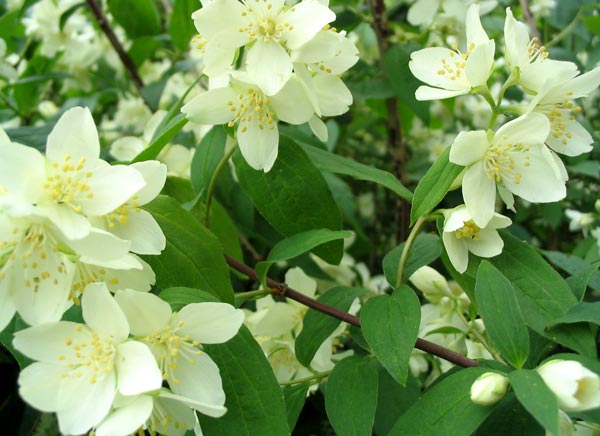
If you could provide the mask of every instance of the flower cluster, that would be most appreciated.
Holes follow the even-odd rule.
[[[192,15],[199,34],[196,39],[196,44],[203,54],[204,72],[210,79],[210,90],[193,99],[181,109],[191,121],[200,124],[227,124],[231,127],[236,126],[237,138],[242,153],[249,165],[258,170],[268,171],[276,161],[279,138],[278,121],[297,125],[307,123],[320,139],[327,140],[327,128],[319,117],[339,115],[347,111],[353,97],[339,76],[358,60],[356,47],[345,35],[329,25],[335,18],[335,14],[318,0],[304,0],[290,6],[279,0],[249,0],[242,2],[234,0],[217,0],[207,4]]]
[[[514,195],[533,203],[547,203],[563,199],[566,195],[567,171],[557,153],[574,157],[591,150],[592,137],[574,117],[581,110],[573,100],[588,95],[600,85],[600,67],[581,75],[575,63],[549,59],[547,51],[536,38],[529,38],[528,26],[516,20],[508,7],[504,29],[504,61],[509,76],[495,98],[490,91],[487,83],[494,70],[495,42],[489,39],[479,20],[479,6],[471,5],[466,13],[466,48],[426,48],[412,53],[409,66],[414,76],[431,86],[419,86],[415,97],[420,100],[442,99],[467,94],[479,94],[491,105],[492,113],[487,130],[460,132],[451,146],[449,158],[451,162],[465,167],[462,183],[462,193],[466,209],[445,215],[444,242],[454,267],[460,272],[465,272],[467,265],[466,249],[482,257],[490,257],[501,253],[502,242],[497,235],[485,242],[495,229],[509,226],[510,220],[495,213],[496,192],[509,209],[514,210]],[[519,105],[502,106],[505,89],[519,84],[525,92],[525,101]],[[494,129],[494,125],[500,114],[513,114],[519,116]]]

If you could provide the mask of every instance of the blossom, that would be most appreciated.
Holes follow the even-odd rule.
[[[478,5],[472,4],[467,11],[466,22],[467,52],[463,54],[456,45],[451,50],[447,48],[435,47],[426,48],[412,53],[409,68],[415,77],[432,86],[420,86],[416,92],[416,100],[432,100],[452,97],[469,93],[474,88],[485,85],[491,73],[494,60],[495,42],[489,39],[480,22]]]
[[[98,424],[110,410],[117,393],[130,396],[159,389],[162,381],[161,373],[151,352],[145,344],[128,339],[130,329],[124,314],[103,284],[92,284],[86,289],[82,301],[83,318],[86,325],[65,321],[59,321],[28,328],[15,333],[13,344],[16,349],[36,361],[21,372],[18,380],[20,395],[35,408],[47,412],[56,412],[61,434],[81,434]]]
[[[244,315],[242,311],[227,304],[210,302],[189,304],[176,313],[172,312],[169,304],[152,294],[141,293],[130,290],[118,291],[115,297],[131,326],[131,333],[149,346],[158,362],[164,378],[173,392],[191,400],[197,410],[209,416],[218,417],[225,413],[225,396],[218,367],[202,349],[201,344],[223,343],[232,338],[238,331],[243,321]]]
[[[567,412],[581,411],[595,408],[600,406],[600,377],[595,373],[591,371],[578,362],[558,359],[554,359],[547,362],[537,368],[537,371],[547,385],[557,397],[560,408]]]
[[[291,77],[293,68],[289,51],[297,49],[312,39],[322,28],[335,19],[335,14],[326,6],[316,0],[304,0],[291,6],[286,6],[283,0],[248,0],[241,2],[234,0],[213,0],[191,16],[199,33],[199,44],[204,53],[205,74],[209,76],[217,76],[224,73],[233,62],[237,48],[246,46],[245,65],[250,78],[266,95],[270,96],[278,93]]]
[[[467,208],[463,205],[452,210],[447,212],[442,237],[443,242],[450,260],[455,269],[462,274],[466,271],[468,264],[468,253],[471,252],[478,256],[487,258],[495,256],[501,253],[503,246],[503,242],[496,229],[508,227],[511,223],[510,219],[495,212],[492,217],[484,227],[480,227],[476,224]]]
[[[443,297],[454,297],[446,279],[436,270],[428,266],[423,266],[418,269],[409,277],[409,281],[419,290],[423,293],[424,297],[429,301],[436,304],[440,302]]]
[[[214,88],[195,97],[181,109],[191,121],[200,124],[218,124],[227,123],[231,127],[237,124],[237,138],[241,153],[250,166],[257,170],[269,171],[275,162],[278,150],[279,136],[277,124],[278,120],[294,124],[303,124],[313,117],[314,108],[299,80],[292,76],[277,94],[269,97],[262,92],[260,88],[251,82],[246,74],[239,73],[231,80],[229,86]]]
[[[474,403],[485,406],[490,406],[497,403],[506,394],[508,386],[508,378],[502,374],[491,372],[487,372],[478,377],[472,385],[470,391],[470,398]]]
[[[493,216],[497,186],[503,200],[512,208],[512,193],[528,201],[535,202],[551,202],[560,200],[566,196],[564,165],[543,145],[550,128],[549,120],[540,114],[528,113],[505,124],[495,132],[479,130],[459,133],[451,147],[449,158],[452,163],[467,167],[462,184],[462,191],[465,204],[474,223],[480,228],[484,228]]]
[[[581,230],[586,237],[588,232],[593,225],[595,221],[594,214],[590,212],[588,213],[583,213],[576,210],[570,209],[566,209],[565,214],[569,220],[569,231],[577,231]]]

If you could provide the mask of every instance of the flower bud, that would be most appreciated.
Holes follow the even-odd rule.
[[[470,393],[472,401],[477,404],[485,406],[493,405],[503,398],[507,391],[508,383],[508,378],[501,374],[493,372],[487,372],[478,377],[472,385]]]
[[[537,369],[538,372],[546,384],[553,392],[557,397],[561,409],[567,412],[581,411],[595,408],[600,406],[600,377],[595,373],[586,368],[577,361],[570,361],[555,359],[547,362]]]
[[[428,266],[423,266],[418,269],[410,276],[409,280],[416,288],[422,292],[427,300],[437,305],[444,296],[453,296],[452,292],[449,287],[446,279],[436,270]]]

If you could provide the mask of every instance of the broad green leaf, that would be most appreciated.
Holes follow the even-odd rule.
[[[482,261],[478,269],[475,294],[480,313],[486,327],[486,331],[490,337],[492,344],[502,355],[505,359],[517,368],[521,368],[527,359],[530,345],[528,331],[515,294],[515,290],[508,279],[487,261]]]
[[[474,381],[488,369],[483,368],[470,368],[460,370],[447,376],[425,391],[424,395],[409,408],[398,420],[390,432],[388,436],[427,435],[437,435],[470,436],[475,430],[487,417],[494,408],[479,405],[472,402],[470,398],[470,388]]]
[[[132,160],[132,163],[142,161],[154,159],[160,152],[175,136],[185,125],[188,121],[184,114],[178,114],[170,120],[167,124],[162,127],[159,125],[150,144]]]
[[[564,271],[573,276],[584,273],[588,270],[595,267],[591,263],[577,256],[555,251],[543,251],[543,255],[553,264]],[[596,271],[591,276],[587,285],[596,291],[600,291],[600,271]]]
[[[450,147],[447,147],[436,160],[415,188],[411,211],[411,225],[420,217],[430,212],[445,196],[454,181],[463,169],[463,167],[449,162]]]
[[[240,153],[236,152],[233,157],[239,182],[245,192],[249,195],[257,209],[274,228],[285,236],[291,236],[308,230],[326,228],[333,230],[341,230],[342,225],[340,212],[322,175],[299,146],[281,140],[277,159],[272,169],[267,173],[255,170],[247,164]],[[338,264],[343,254],[343,243],[339,240],[330,242],[315,249],[315,253],[329,263]]]
[[[21,369],[32,363],[33,361],[14,348],[12,344],[14,333],[29,327],[17,314],[0,333],[0,343],[13,357],[17,362]]]
[[[406,386],[399,385],[384,367],[378,367],[378,394],[377,407],[374,426],[375,434],[380,435],[387,435],[395,423],[398,417],[402,415],[419,397],[421,390],[420,382],[409,372],[407,380]]]
[[[282,129],[281,134],[297,142],[303,149],[318,169],[324,172],[346,175],[359,180],[371,181],[387,188],[394,192],[400,197],[410,201],[412,197],[412,192],[405,187],[392,173],[369,166],[358,162],[329,152],[321,148],[323,145],[295,129],[290,128],[288,129]]]
[[[597,276],[598,270],[598,265],[592,265],[587,268],[567,278],[566,281],[574,294],[579,301],[582,301],[585,295],[587,288],[591,281],[593,277]]]
[[[189,213],[182,208],[174,199],[164,196],[159,196],[145,207],[155,218],[166,236],[167,242],[165,250],[158,256],[144,256],[145,260],[150,264],[156,274],[158,286],[164,289],[171,287],[188,287],[201,289],[215,295],[222,301],[233,303],[233,291],[229,277],[229,271],[224,259],[222,249],[217,238]]]
[[[418,298],[411,288],[405,285],[399,288],[391,295],[381,295],[367,300],[360,312],[361,327],[368,344],[377,358],[399,384],[406,386],[409,369],[409,360],[412,354],[418,334],[421,314],[421,306]]]
[[[156,35],[161,32],[160,19],[154,0],[108,0],[108,7],[111,14],[116,21],[120,24],[131,39],[142,36]]]
[[[185,50],[188,48],[191,37],[197,33],[191,16],[193,12],[200,8],[200,3],[196,0],[175,0],[168,29],[173,43],[179,50]]]
[[[290,434],[283,395],[273,373],[272,369],[261,348],[247,328],[243,325],[238,334],[227,343],[212,345],[203,345],[203,350],[212,358],[219,368],[223,382],[226,399],[227,414],[219,418],[212,418],[202,415],[201,424],[204,434],[215,436],[285,436]]]
[[[292,259],[312,250],[316,247],[331,241],[348,238],[352,236],[352,232],[346,231],[335,231],[327,229],[317,229],[299,233],[294,235],[277,243],[270,252],[266,260],[258,263],[255,268],[256,273],[266,289],[266,277],[271,264],[281,261]]]
[[[526,322],[533,330],[559,343],[584,354],[595,353],[595,344],[590,332],[581,329],[581,326],[561,326],[555,329],[550,333],[546,331],[546,326],[555,319],[563,315],[578,302],[565,281],[549,264],[544,261],[534,248],[505,231],[500,231],[504,242],[503,253],[489,260],[502,274],[508,278],[515,289],[518,302]]]
[[[310,381],[290,386],[283,387],[283,393],[286,405],[288,425],[290,430],[293,430],[296,424],[305,402],[308,391],[311,385]]]
[[[219,240],[223,248],[224,253],[239,261],[243,261],[243,254],[238,235],[238,231],[236,225],[234,224],[226,210],[222,207],[220,203],[213,201],[210,213],[211,213],[211,230]]]
[[[158,38],[158,37],[147,36],[138,38],[133,41],[131,46],[128,50],[128,53],[134,63],[138,68],[148,59],[153,57],[155,52],[162,46]]]
[[[325,397],[325,408],[331,424],[338,436],[371,436],[376,410],[378,380],[376,367],[373,361],[368,357],[351,356],[336,364],[328,379]]]
[[[546,432],[528,412],[524,408],[517,400],[514,393],[510,392],[495,406],[493,411],[486,421],[477,429],[475,436],[545,436]]]
[[[224,156],[225,145],[227,137],[225,130],[222,126],[215,126],[205,135],[204,135],[193,156],[190,169],[190,176],[194,189],[197,193],[206,191],[215,170],[218,164]]]
[[[318,349],[321,345],[334,331],[339,325],[341,321],[314,309],[309,309],[304,318],[303,323],[303,327],[295,342],[295,353],[298,360],[302,365],[308,367]],[[343,311],[347,312],[350,308],[354,299],[366,293],[366,291],[361,289],[339,286],[331,289],[319,296],[318,301]]]
[[[218,300],[214,295],[203,290],[184,287],[172,287],[163,290],[159,293],[159,297],[171,305],[171,308],[175,311],[179,311],[183,306],[194,303],[205,302],[217,302]]]
[[[526,410],[549,432],[554,435],[560,435],[559,416],[558,402],[556,397],[552,391],[548,388],[539,374],[534,370],[519,370],[509,374],[510,385],[514,391],[517,398]]]
[[[438,258],[442,250],[440,240],[437,235],[429,234],[421,234],[417,236],[409,253],[403,278],[404,282],[419,268],[423,266],[428,265]],[[385,255],[383,259],[383,271],[388,282],[395,288],[397,281],[398,269],[402,251],[404,247],[404,242]]]
[[[583,302],[574,306],[564,315],[552,321],[550,325],[567,324],[583,322],[588,322],[593,324],[600,325],[600,302]]]

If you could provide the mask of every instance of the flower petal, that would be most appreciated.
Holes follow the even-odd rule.
[[[443,89],[426,86],[419,86],[415,92],[415,96],[416,100],[423,101],[451,98],[456,96],[468,94],[469,89],[465,88],[466,89],[452,91]]]
[[[480,20],[480,16],[479,5],[474,3],[468,8],[465,21],[466,31],[467,45],[471,45],[473,43],[477,45],[484,44],[488,42],[489,38],[482,25]]]
[[[159,161],[153,160],[148,161],[136,162],[130,166],[139,172],[145,180],[145,186],[135,194],[135,201],[140,205],[145,205],[158,196],[164,186],[167,175],[167,166]]]
[[[44,412],[53,412],[57,410],[58,406],[58,390],[62,379],[61,376],[65,371],[64,366],[40,362],[36,362],[21,370],[18,380],[20,396],[30,405]]]
[[[79,239],[66,242],[81,258],[82,262],[94,264],[96,260],[100,265],[113,260],[119,259],[127,255],[131,246],[131,241],[121,239],[110,233],[100,229],[92,228],[86,237]]]
[[[178,318],[183,324],[181,331],[203,344],[213,344],[222,343],[227,341],[236,335],[244,319],[244,312],[226,303],[203,302],[205,303],[198,303],[188,304],[179,311]]]
[[[284,86],[281,91],[269,98],[271,107],[273,108],[276,115],[280,120],[296,125],[305,123],[314,115],[314,109],[308,97],[304,88],[296,77],[292,76]]]
[[[247,54],[246,63],[247,72],[252,82],[259,86],[264,93],[269,96],[277,94],[291,77],[293,68],[291,59],[285,49],[275,41],[265,42],[259,38],[249,50]]]
[[[113,297],[109,292],[104,283],[92,283],[86,287],[82,299],[82,306],[83,318],[87,325],[95,332],[102,337],[109,337],[114,338],[114,342],[118,344],[126,340],[129,335],[129,326],[125,315]]]
[[[564,119],[568,117],[561,114],[562,122],[564,122],[564,130],[566,134],[555,138],[552,131],[546,141],[546,144],[551,148],[558,153],[564,154],[568,156],[577,156],[592,150],[593,139],[589,132],[578,122],[573,119]]]
[[[88,108],[79,107],[75,107],[66,111],[60,118],[50,133],[47,140],[46,156],[49,160],[61,163],[66,155],[70,155],[73,161],[78,162],[80,158],[84,158],[89,162],[98,160],[100,152],[100,146],[96,126],[93,118]]]
[[[117,348],[117,356],[115,364],[118,376],[117,385],[119,392],[123,395],[135,395],[156,390],[160,388],[162,384],[162,374],[150,349],[144,344],[140,342],[131,340],[120,344]]]
[[[128,215],[126,224],[115,223],[115,227],[111,228],[111,232],[118,237],[132,242],[130,250],[135,253],[145,255],[159,255],[166,246],[166,238],[160,227],[153,216],[148,212],[144,210],[134,210]]]
[[[466,271],[468,264],[468,249],[464,239],[459,239],[452,233],[444,232],[442,235],[442,239],[449,259],[455,269],[461,274]]]
[[[129,136],[125,137],[119,138],[112,143],[110,147],[110,154],[116,159],[122,161],[129,161],[136,157],[139,153],[145,149],[147,145],[147,143],[141,139],[136,137]]]
[[[223,87],[209,90],[196,96],[181,108],[181,112],[185,113],[188,119],[195,123],[209,125],[226,123],[234,119],[234,113],[229,109],[228,102],[236,99],[236,94],[230,87]]]
[[[327,6],[316,0],[304,0],[295,4],[293,8],[288,11],[282,19],[289,25],[284,27],[283,36],[289,49],[293,50],[298,48],[310,40],[327,24],[335,20],[335,14]]]
[[[151,415],[153,408],[153,401],[152,397],[143,395],[136,398],[125,406],[118,408],[109,414],[96,428],[94,432],[94,436],[109,436],[133,434],[146,422]]]
[[[463,179],[462,191],[465,204],[473,220],[480,228],[484,228],[494,215],[495,202],[496,194],[495,195],[496,184],[494,180],[489,178],[485,170],[482,162],[478,162],[468,169]]]
[[[483,85],[486,83],[492,71],[494,61],[495,43],[492,39],[483,44],[477,45],[470,55],[468,57],[466,61],[465,73],[472,88]]]
[[[267,126],[260,124],[258,120],[254,119],[248,122],[239,125],[237,131],[237,137],[241,152],[247,163],[256,170],[262,170],[267,173],[273,165],[277,157],[279,136],[276,123],[272,130]],[[262,130],[259,126],[263,126]]]
[[[449,64],[454,66],[454,59],[458,59],[459,55],[454,51],[441,47],[431,47],[416,51],[411,53],[410,58],[409,67],[413,75],[420,80],[434,87],[438,87],[450,91],[462,91],[466,93],[470,90],[471,86],[464,74],[457,77],[452,74],[445,71],[445,65]],[[450,79],[454,76],[454,80]]]
[[[14,334],[13,345],[16,349],[25,355],[34,360],[52,364],[61,364],[64,372],[64,362],[75,358],[73,348],[66,343],[79,343],[88,342],[92,339],[89,329],[83,328],[81,324],[67,321],[58,321],[27,328],[19,331]]]
[[[550,123],[547,117],[539,113],[533,112],[521,116],[501,126],[495,134],[493,143],[512,144],[520,144],[532,146],[538,144],[543,144],[550,131]]]
[[[477,234],[479,239],[472,239],[468,241],[468,250],[478,256],[488,258],[501,254],[504,243],[496,230],[481,229]]]
[[[130,326],[131,335],[140,336],[147,336],[160,331],[166,327],[172,312],[169,304],[154,294],[142,293],[132,290],[123,290],[115,293],[115,299],[124,313]]]
[[[487,137],[487,133],[481,129],[477,131],[463,132],[459,133],[451,147],[449,157],[450,162],[457,164],[457,165],[468,166],[482,159],[489,147],[489,143]]]

